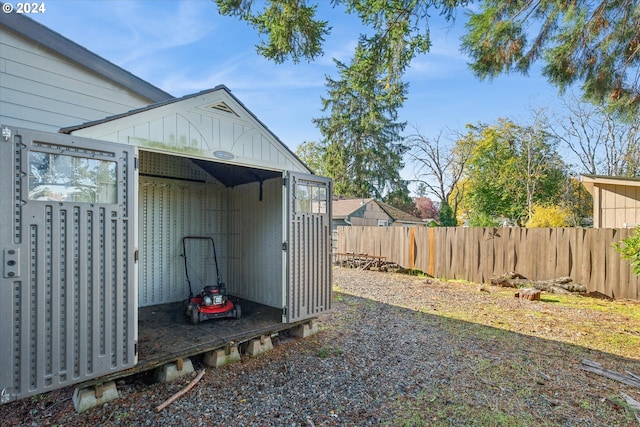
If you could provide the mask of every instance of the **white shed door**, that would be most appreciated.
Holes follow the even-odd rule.
[[[285,319],[288,323],[313,317],[331,308],[332,298],[331,259],[331,179],[307,174],[288,172],[286,181],[287,187],[287,241],[284,246],[287,253],[287,306]]]
[[[2,403],[84,381],[133,366],[136,362],[137,316],[135,285],[134,237],[135,163],[133,147],[65,135],[0,127],[0,241],[3,265],[0,286],[0,397]]]

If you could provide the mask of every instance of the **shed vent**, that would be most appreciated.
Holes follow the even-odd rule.
[[[228,106],[225,102],[222,101],[208,106],[205,108],[225,112],[223,113],[232,114],[236,116],[239,117],[239,116],[232,108]]]

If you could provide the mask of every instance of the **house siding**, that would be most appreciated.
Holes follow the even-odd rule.
[[[0,98],[2,102],[0,110],[0,124],[54,132],[63,127],[98,119],[146,105],[152,101],[104,78],[39,45],[0,25]]]

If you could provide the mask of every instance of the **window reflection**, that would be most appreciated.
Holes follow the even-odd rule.
[[[298,182],[296,185],[296,200],[295,204],[296,212],[327,214],[327,188],[320,183],[306,182]]]
[[[117,203],[117,162],[59,154],[30,151],[29,156],[29,200],[35,200],[98,203]]]

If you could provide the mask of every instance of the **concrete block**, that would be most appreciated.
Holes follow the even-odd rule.
[[[195,372],[192,363],[190,359],[187,358],[182,361],[182,369],[179,369],[179,363],[170,363],[166,364],[161,367],[156,369],[155,378],[157,382],[168,382],[186,375],[189,375]]]
[[[306,338],[315,334],[319,331],[318,323],[313,321],[309,321],[300,325],[298,325],[291,329],[292,336],[300,338]]]
[[[239,351],[237,346],[233,346],[223,349],[219,349],[209,352],[205,353],[204,358],[204,363],[208,366],[217,368],[233,362],[239,361],[241,359]]]
[[[251,356],[255,356],[273,349],[272,341],[269,336],[262,336],[258,338],[248,341],[246,352]]]
[[[115,382],[111,381],[104,384],[93,387],[89,387],[81,389],[77,387],[74,391],[73,398],[72,398],[75,409],[77,413],[81,413],[96,406],[100,406],[107,402],[119,398],[119,394]]]

